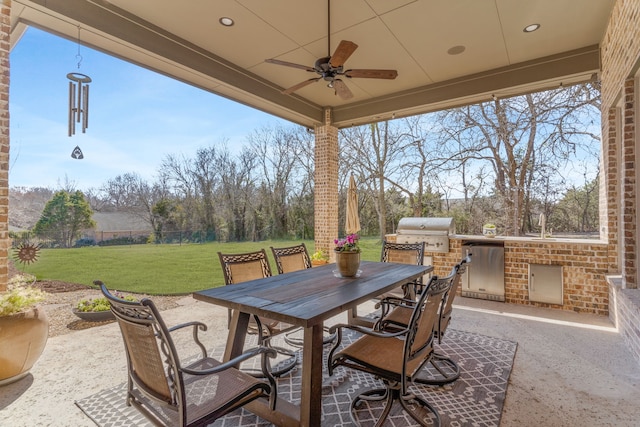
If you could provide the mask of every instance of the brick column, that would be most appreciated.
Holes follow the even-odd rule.
[[[619,113],[617,108],[613,107],[608,110],[607,117],[602,111],[602,134],[599,190],[600,218],[600,238],[609,243],[609,264],[608,271],[612,273],[620,272],[621,268],[619,256],[621,246],[622,230],[619,222],[620,210],[618,199],[621,187],[619,173],[620,169],[618,140],[617,136],[619,131],[617,122]]]
[[[635,132],[635,78],[630,78],[625,81],[624,93],[623,128],[622,141],[623,193],[622,197],[623,221],[622,227],[623,233],[623,258],[622,263],[624,288],[637,288],[637,245],[636,206],[637,202],[636,193],[636,155]]]
[[[324,124],[315,127],[315,163],[314,214],[315,250],[325,250],[329,253],[331,261],[335,261],[333,251],[334,239],[338,237],[338,129],[331,124],[331,109],[326,108],[324,114]]]
[[[0,291],[5,291],[8,279],[8,250],[9,246],[8,225],[8,217],[9,199],[8,192],[9,186],[8,182],[9,168],[9,86],[10,68],[9,64],[10,42],[10,22],[11,0],[2,0],[1,10],[0,35],[1,39],[0,44]]]

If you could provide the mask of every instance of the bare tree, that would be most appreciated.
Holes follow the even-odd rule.
[[[276,126],[271,128],[265,127],[250,134],[248,138],[250,148],[254,154],[256,163],[262,174],[261,194],[268,201],[265,205],[266,213],[270,220],[270,235],[274,237],[285,237],[288,231],[287,216],[289,193],[293,186],[293,180],[300,147],[294,130]]]
[[[385,196],[386,190],[386,182],[399,168],[398,162],[402,156],[402,133],[388,121],[346,129],[341,132],[342,145],[340,155],[342,160],[340,174],[343,179],[348,175],[348,167],[357,171],[358,183],[366,186],[369,191],[375,195],[374,202],[378,217],[379,238],[383,239],[387,231],[387,213]]]
[[[169,198],[169,193],[165,183],[161,180],[151,183],[143,179],[138,173],[130,172],[116,177],[107,181],[100,190],[104,196],[103,201],[117,211],[129,213],[143,220],[155,231],[157,231],[159,218],[154,212],[154,206],[161,200]]]
[[[450,146],[451,160],[460,162],[473,160],[479,164],[486,163],[491,167],[496,195],[504,205],[506,215],[503,219],[509,233],[517,235],[527,231],[529,224],[525,220],[531,210],[530,200],[534,185],[539,185],[541,177],[555,174],[562,176],[569,159],[577,155],[591,155],[599,139],[597,132],[591,124],[593,116],[598,113],[599,93],[596,87],[589,83],[560,89],[493,101],[442,112],[438,118],[449,131],[455,144]]]
[[[237,159],[232,158],[227,149],[220,154],[225,166],[220,173],[222,185],[220,194],[223,216],[228,234],[228,239],[234,241],[255,240],[255,219],[252,202],[255,191],[254,178],[255,158],[250,151],[244,148]]]

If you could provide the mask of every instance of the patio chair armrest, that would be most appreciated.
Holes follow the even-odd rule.
[[[378,307],[387,306],[398,306],[402,305],[412,307],[415,305],[415,300],[407,298],[389,296],[382,299],[376,304]]]
[[[382,299],[376,303],[375,308],[377,309],[381,309],[380,319],[383,319],[389,312],[392,308],[396,307],[401,306],[409,308],[413,308],[415,304],[415,301],[411,299],[390,296]]]
[[[392,338],[404,335],[407,332],[407,328],[402,330],[394,332],[381,332],[374,329],[358,325],[341,324],[337,324],[329,327],[329,333],[332,334],[337,331],[338,336],[337,345],[341,341],[342,329],[348,329],[367,335],[383,338]]]
[[[200,328],[201,330],[205,331],[207,330],[207,326],[203,323],[198,321],[190,321],[192,322],[187,322],[173,326],[173,327],[168,328],[168,331],[171,332],[187,327],[191,326],[195,326]]]
[[[228,369],[234,367],[247,360],[262,354],[263,354],[267,357],[275,358],[277,354],[274,349],[263,346],[259,346],[247,350],[238,356],[213,368],[205,369],[194,369],[183,367],[180,369],[185,373],[193,375],[208,375],[217,373]]]
[[[196,344],[201,350],[202,358],[207,358],[207,351],[205,347],[202,343],[199,338],[198,332],[199,330],[206,331],[207,327],[204,323],[197,321],[192,321],[176,325],[168,329],[169,333],[189,327],[193,327],[192,333],[193,339]]]

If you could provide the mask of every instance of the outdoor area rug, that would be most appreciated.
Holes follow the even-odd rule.
[[[429,401],[439,412],[443,426],[499,426],[509,379],[517,346],[514,342],[467,332],[448,329],[441,345],[436,347],[438,352],[446,355],[457,361],[461,369],[461,375],[454,383],[440,387],[411,385],[411,391]],[[323,426],[353,426],[349,413],[352,396],[371,388],[380,387],[382,383],[371,375],[339,367],[330,378],[325,371],[323,377]],[[125,406],[126,384],[124,383],[75,402],[78,407],[100,427],[152,426],[135,408]],[[271,424],[244,410],[238,410],[216,421],[210,427],[270,426]],[[299,366],[278,380],[278,395],[295,403],[299,403],[301,379]],[[382,409],[382,403],[373,403],[359,406],[357,417],[362,426],[373,426]],[[385,426],[413,426],[418,424],[402,410],[401,406],[396,402]],[[357,338],[356,334],[346,334],[342,337],[345,345]],[[325,346],[325,361],[329,347]],[[220,357],[217,351],[213,357]]]

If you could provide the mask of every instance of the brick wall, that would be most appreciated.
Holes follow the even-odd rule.
[[[606,210],[609,217],[600,219],[610,228],[607,232],[610,244],[620,243],[618,251],[621,273],[619,282],[609,281],[610,315],[635,357],[640,361],[640,292],[637,277],[637,242],[636,213],[638,206],[636,182],[637,168],[638,138],[635,125],[637,118],[636,106],[637,80],[636,74],[640,65],[640,0],[617,0],[610,17],[604,37],[600,44],[602,67],[601,75],[602,89],[602,135],[606,138],[607,156],[603,158],[607,194],[603,195],[609,204]],[[618,162],[612,154],[616,149],[620,150],[618,157],[623,161]],[[622,209],[621,214],[616,211],[617,207]],[[611,216],[617,214],[617,222]],[[613,240],[617,234],[619,241]]]
[[[610,305],[610,317],[622,336],[636,360],[640,363],[640,332],[639,328],[640,322],[640,292],[635,289],[623,289],[621,278],[612,278],[610,281],[610,291],[609,295]]]
[[[543,307],[555,308],[584,313],[592,313],[600,315],[608,315],[608,288],[605,278],[608,271],[608,245],[604,243],[584,243],[506,241],[505,246],[505,302]],[[563,304],[559,305],[529,301],[529,264],[558,265],[563,266]]]
[[[9,38],[10,28],[10,22],[11,0],[2,0],[1,8],[0,12],[1,16],[0,45],[0,291],[6,290],[6,286],[8,279],[8,252],[10,245],[10,240],[8,234],[8,212],[9,202],[8,191],[9,185],[8,181],[9,159],[9,91],[10,71],[9,62],[10,42]]]
[[[635,81],[633,75],[638,66],[640,55],[640,0],[618,0],[613,8],[605,35],[601,43],[602,69],[601,73],[602,93],[603,177],[600,199],[607,202],[607,209],[600,209],[607,214],[601,217],[601,224],[606,225],[606,237],[611,245],[615,245],[619,249],[610,251],[612,271],[622,271],[623,287],[637,288],[637,240],[636,217],[637,202],[636,193],[636,147],[635,122],[636,118],[635,105]]]
[[[600,213],[601,239],[609,242],[611,249],[609,255],[610,271],[619,271],[619,261],[618,256],[619,238],[617,230],[619,229],[618,219],[620,210],[617,201],[618,194],[620,194],[621,183],[618,172],[618,151],[616,122],[618,118],[618,112],[616,108],[611,108],[606,116],[602,114],[602,121],[607,121],[606,132],[602,134],[601,163],[601,172],[600,176],[605,178],[600,180],[600,195],[599,199],[600,209]]]
[[[314,207],[315,211],[314,216],[315,250],[326,250],[330,255],[331,262],[336,260],[333,251],[334,239],[338,237],[338,129],[331,125],[331,109],[325,109],[325,125],[315,127],[315,148]]]
[[[622,203],[622,212],[621,237],[623,245],[622,258],[622,269],[625,288],[637,288],[637,268],[636,264],[637,254],[636,250],[637,244],[636,209],[637,204],[636,193],[636,158],[635,113],[635,78],[630,78],[625,81],[623,96],[624,100],[622,139],[622,162],[619,166],[622,172],[623,185],[621,189]]]
[[[602,89],[602,105],[603,117],[607,117],[606,112],[616,104],[616,100],[620,97],[624,83],[637,65],[640,54],[640,15],[640,0],[617,0],[612,11],[604,38],[600,43],[602,67],[601,75]]]
[[[608,316],[609,304],[609,291],[605,277],[609,269],[609,253],[610,247],[607,243],[581,242],[560,242],[556,241],[538,242],[519,240],[504,240],[505,258],[505,302],[540,307],[546,307]],[[542,303],[529,300],[529,264],[563,265],[563,305]],[[425,252],[425,256],[430,257],[436,275],[446,275],[462,257],[462,239],[450,239],[450,249],[448,253]],[[395,235],[386,235],[387,240],[395,242]]]

